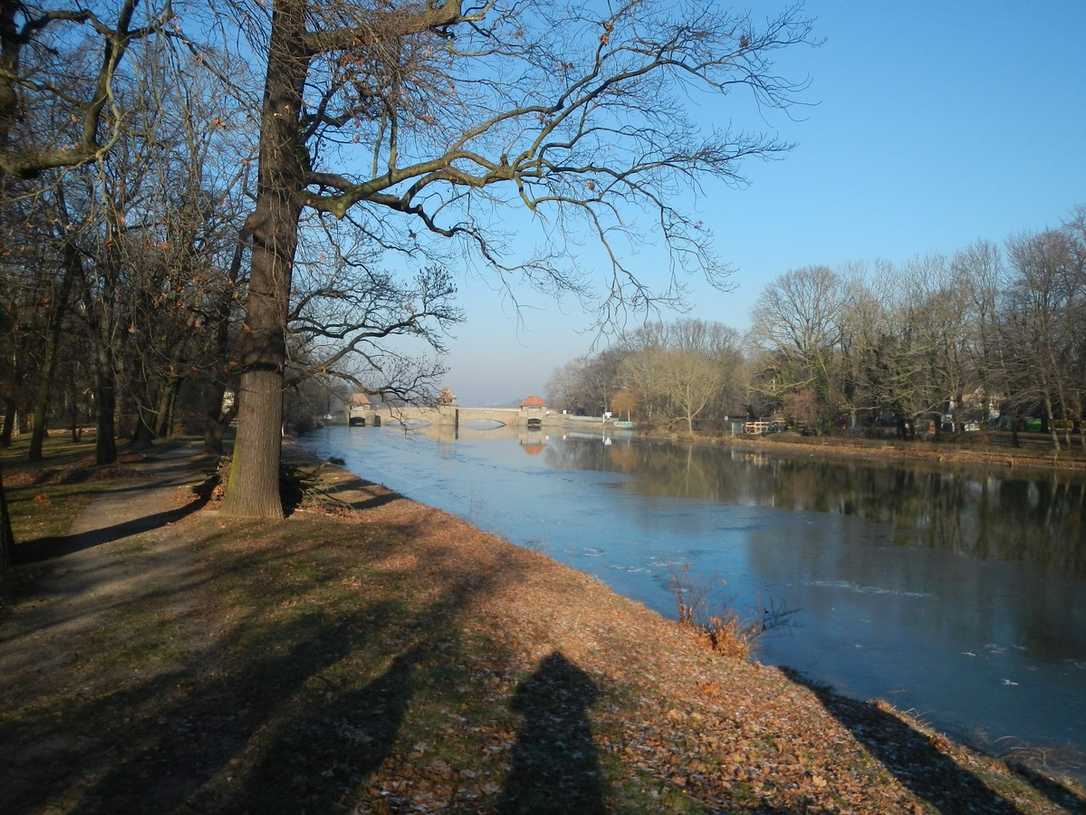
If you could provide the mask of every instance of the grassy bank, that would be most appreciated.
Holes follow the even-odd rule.
[[[50,438],[44,446],[45,462],[32,463],[25,461],[30,438],[24,438],[13,442],[9,448],[0,448],[0,462],[4,469],[4,485],[12,517],[13,530],[16,540],[33,540],[60,535],[66,532],[73,518],[103,491],[115,489],[119,481],[133,474],[121,465],[105,468],[94,468],[94,441],[75,443],[65,438]]]
[[[0,811],[16,812],[723,812],[1057,812],[1083,805],[1084,793],[1071,785],[1008,767],[950,742],[884,705],[853,702],[773,668],[710,653],[680,626],[616,594],[594,579],[331,466],[297,459],[293,514],[283,523],[234,522],[218,516],[214,502],[162,528],[78,552],[88,570],[124,563],[123,578],[94,591],[100,601],[73,608],[60,573],[28,583],[0,634],[0,741],[8,747]]]

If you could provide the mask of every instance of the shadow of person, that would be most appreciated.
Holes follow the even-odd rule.
[[[511,702],[512,709],[524,716],[512,754],[512,765],[497,810],[504,815],[519,813],[604,813],[602,781],[598,760],[586,711],[598,697],[598,688],[585,672],[556,651],[543,659],[535,672],[518,686]]]

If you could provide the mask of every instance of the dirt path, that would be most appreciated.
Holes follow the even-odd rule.
[[[105,624],[111,611],[160,590],[164,584],[183,580],[194,568],[190,547],[169,534],[169,526],[202,506],[204,501],[193,489],[205,481],[212,460],[197,449],[188,446],[149,453],[145,460],[125,465],[133,476],[102,492],[76,517],[66,535],[35,541],[18,554],[23,563],[36,564],[33,600],[20,603],[0,627],[0,675],[33,684],[35,676],[61,669],[78,658],[76,648],[83,634]],[[176,602],[189,602],[183,595]]]

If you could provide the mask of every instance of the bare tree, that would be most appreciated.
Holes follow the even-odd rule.
[[[663,353],[663,370],[666,374],[665,383],[671,398],[681,417],[686,423],[688,432],[693,433],[694,421],[718,394],[723,384],[724,370],[713,357],[694,351],[675,349]]]
[[[777,278],[760,295],[752,315],[752,338],[760,353],[757,368],[758,374],[752,386],[779,403],[791,391],[813,389],[823,405],[833,401],[835,387],[838,383],[838,367],[848,305],[849,287],[833,270],[823,266],[812,266],[793,270]]]
[[[4,578],[10,567],[13,559],[15,542],[3,482],[3,467],[0,463],[0,581]],[[0,303],[0,332],[7,331],[8,315]]]
[[[795,364],[796,372],[803,379],[789,383],[791,387],[816,385],[827,380],[830,357],[840,339],[841,316],[845,306],[845,295],[841,280],[831,269],[822,265],[794,270],[779,277],[762,292],[756,305],[753,316],[754,333],[760,342]]]
[[[721,413],[713,410],[722,404],[736,401],[743,363],[736,331],[722,324],[703,320],[685,319],[670,323],[649,323],[623,338],[623,346],[628,350],[620,365],[620,382],[637,399],[649,421],[662,417],[672,421],[680,420],[686,423],[688,431],[693,432],[694,421],[706,414]]]
[[[33,427],[28,453],[29,461],[42,460],[50,400],[60,350],[63,330],[73,291],[83,272],[82,259],[72,233],[62,186],[58,184],[55,188],[53,202],[56,215],[53,221],[55,225],[54,238],[59,244],[59,279],[50,296],[44,352],[33,409]]]
[[[132,43],[159,33],[174,15],[168,0],[161,9],[147,13],[145,25],[133,25],[139,0],[124,0],[120,3],[26,3],[19,0],[0,0],[0,177],[32,178],[49,169],[77,166],[103,157],[121,137],[126,113],[114,86],[121,63]],[[74,143],[67,143],[67,130],[37,130],[34,113],[38,107],[60,105],[67,109],[77,129]],[[98,68],[92,71],[86,82],[81,71],[72,72],[72,66],[82,63],[93,48],[99,53]]]
[[[1065,232],[1051,230],[1036,235],[1026,236],[1011,240],[1008,245],[1008,253],[1015,272],[1010,289],[1009,318],[1015,326],[1026,356],[1021,363],[1031,367],[1038,392],[1043,403],[1053,445],[1058,452],[1060,443],[1056,427],[1056,404],[1066,413],[1070,388],[1068,374],[1075,369],[1072,360],[1074,342],[1069,323],[1062,319],[1063,315],[1074,311],[1073,304],[1077,297],[1074,280],[1075,252]]]
[[[749,17],[724,13],[717,7],[630,0],[612,8],[601,18],[578,7],[564,8],[548,2],[387,4],[275,0],[268,29],[259,31],[255,40],[267,55],[256,210],[251,220],[252,270],[247,306],[239,428],[225,510],[238,515],[281,517],[278,487],[281,406],[293,272],[303,208],[354,220],[369,232],[421,230],[463,242],[493,268],[553,289],[579,288],[577,278],[550,253],[524,260],[506,260],[499,237],[478,215],[506,202],[500,191],[506,190],[540,222],[562,228],[577,218],[601,241],[611,260],[604,320],[623,309],[675,298],[674,289],[656,295],[623,264],[616,238],[631,234],[622,214],[632,204],[647,207],[672,253],[673,273],[696,268],[718,283],[728,271],[712,257],[709,236],[700,223],[675,208],[675,184],[710,176],[736,181],[739,159],[775,154],[788,146],[757,134],[714,133],[704,137],[684,113],[681,96],[696,89],[721,94],[746,87],[762,105],[787,106],[798,86],[771,72],[771,53],[808,40],[811,26],[793,7],[759,27]],[[365,174],[345,155],[352,142],[364,145],[372,159]],[[250,27],[262,26],[263,14],[246,15]],[[386,221],[380,212],[407,215],[410,220]]]

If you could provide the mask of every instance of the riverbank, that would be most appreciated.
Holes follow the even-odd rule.
[[[944,465],[979,465],[1030,470],[1049,470],[1054,469],[1086,472],[1086,453],[1077,447],[1063,450],[1056,456],[1049,450],[990,445],[979,443],[964,445],[953,442],[901,441],[805,436],[795,433],[782,433],[765,436],[736,436],[696,433],[665,433],[652,431],[635,433],[640,439],[724,446],[745,450],[831,458],[864,459],[874,462],[897,462],[908,461]]]
[[[334,467],[293,453],[290,497],[294,512],[281,524],[228,521],[192,487],[161,494],[168,507],[139,506],[140,517],[162,516],[132,535],[75,539],[92,545],[23,566],[17,603],[0,625],[0,690],[6,700],[0,728],[11,757],[0,798],[4,812],[229,811],[294,812],[758,812],[1060,812],[1083,806],[1086,793],[1070,784],[1016,769],[954,744],[886,705],[849,701],[777,669],[711,654],[678,626],[583,574]],[[132,495],[133,485],[155,484],[139,461],[94,502]],[[51,484],[29,482],[14,488],[17,514],[49,501]],[[97,583],[103,563],[119,563],[139,581]],[[100,601],[90,609],[80,604],[90,591]],[[197,486],[203,475],[194,461],[189,473]],[[29,555],[41,541],[24,538]]]

